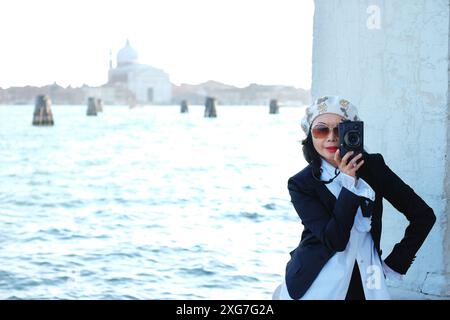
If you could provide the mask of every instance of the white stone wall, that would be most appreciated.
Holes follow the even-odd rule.
[[[369,153],[382,153],[389,167],[408,184],[434,209],[438,219],[429,237],[418,253],[414,263],[401,284],[396,282],[390,284],[404,292],[421,293],[423,298],[438,296],[450,296],[449,284],[450,262],[448,221],[450,188],[450,155],[449,76],[449,0],[315,0],[312,87],[312,98],[333,94],[345,97],[359,107],[360,115],[365,123],[365,146]],[[408,221],[384,199],[384,209],[382,243],[383,259],[390,252],[394,244],[402,238]]]

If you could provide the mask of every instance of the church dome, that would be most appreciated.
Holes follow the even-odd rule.
[[[137,63],[138,59],[138,55],[137,51],[133,48],[131,46],[129,42],[129,40],[127,40],[126,45],[120,50],[119,51],[117,55],[117,62],[118,66],[129,64]]]

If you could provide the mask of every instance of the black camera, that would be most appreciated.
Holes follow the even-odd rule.
[[[363,152],[363,121],[354,121],[346,120],[338,124],[340,147],[339,149],[341,158],[349,151],[354,151],[354,154],[350,158],[350,159],[358,154]]]

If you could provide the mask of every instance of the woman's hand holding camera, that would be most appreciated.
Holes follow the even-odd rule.
[[[363,165],[364,161],[365,160],[357,161],[362,157],[362,153],[360,153],[354,157],[349,161],[350,156],[351,156],[355,153],[352,151],[348,151],[342,159],[340,156],[339,148],[335,153],[334,155],[334,159],[338,165],[339,170],[344,173],[355,178],[356,178],[356,171]]]

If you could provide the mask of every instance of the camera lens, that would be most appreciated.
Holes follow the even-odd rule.
[[[360,140],[361,142],[360,136],[357,131],[350,131],[345,135],[344,140],[344,142],[350,147],[358,147],[360,144]]]

